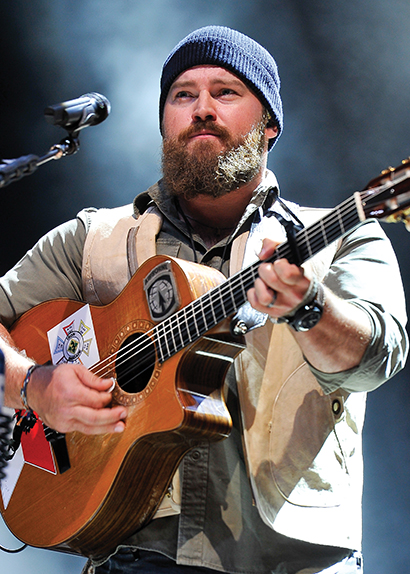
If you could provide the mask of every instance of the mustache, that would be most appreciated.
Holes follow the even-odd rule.
[[[213,134],[221,138],[222,140],[229,141],[231,137],[229,131],[225,128],[216,124],[213,120],[202,120],[190,126],[181,132],[178,137],[178,141],[182,143],[186,143],[192,136],[198,135],[205,131],[208,131]]]

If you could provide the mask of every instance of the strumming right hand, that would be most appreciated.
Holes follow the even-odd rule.
[[[85,434],[96,434],[120,432],[124,431],[127,409],[120,405],[109,407],[112,399],[111,391],[113,380],[99,378],[82,365],[75,364],[64,364],[57,366],[41,366],[34,371],[27,386],[27,400],[29,405],[47,426],[62,433],[73,431],[79,431]]]

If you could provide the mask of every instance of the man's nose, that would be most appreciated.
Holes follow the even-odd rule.
[[[201,91],[198,96],[196,100],[195,105],[193,112],[193,118],[194,122],[210,120],[216,121],[217,117],[215,106],[215,102],[210,93],[206,91]]]

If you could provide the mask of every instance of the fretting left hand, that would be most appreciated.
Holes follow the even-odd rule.
[[[310,279],[306,276],[303,268],[290,263],[285,259],[279,259],[272,263],[262,263],[259,268],[259,277],[256,279],[254,287],[247,292],[249,303],[257,310],[269,314],[271,317],[276,318],[287,315],[300,304],[308,290],[310,283]],[[262,249],[258,257],[262,260],[269,258],[274,252],[278,244],[270,239],[264,239]]]

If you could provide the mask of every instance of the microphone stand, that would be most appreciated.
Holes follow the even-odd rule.
[[[9,160],[0,160],[0,188],[4,187],[20,179],[25,176],[30,175],[40,166],[53,159],[57,160],[63,157],[75,154],[79,149],[80,145],[77,131],[76,130],[71,133],[58,144],[53,145],[47,153],[40,157],[32,154]]]

